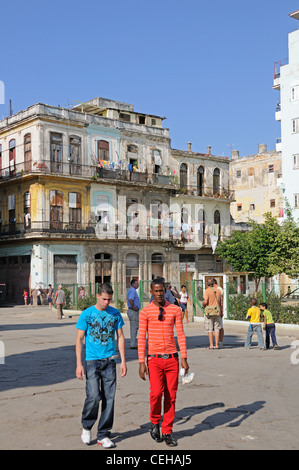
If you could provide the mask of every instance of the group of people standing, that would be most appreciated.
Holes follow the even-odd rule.
[[[47,295],[47,299],[50,311],[52,308],[52,304],[57,306],[57,310],[58,318],[59,320],[63,318],[64,318],[63,311],[63,305],[66,305],[66,296],[61,284],[59,286],[54,296],[54,290],[51,284],[49,284],[48,289]],[[29,298],[28,292],[25,288],[23,294],[25,306],[27,306]],[[41,306],[41,290],[37,288],[37,304]]]

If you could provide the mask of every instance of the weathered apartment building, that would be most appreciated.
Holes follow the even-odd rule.
[[[250,219],[254,220],[258,223],[264,223],[264,213],[270,213],[279,219],[283,217],[283,191],[281,186],[282,170],[281,152],[277,151],[268,151],[266,145],[260,143],[258,153],[248,156],[240,157],[237,150],[232,151],[230,170],[230,179],[231,185],[235,192],[235,199],[231,205],[231,214],[236,224],[245,223]]]
[[[136,112],[133,105],[102,98],[97,98],[69,109],[39,103],[0,121],[0,283],[2,287],[2,300],[21,301],[23,289],[28,289],[35,300],[37,288],[47,289],[48,284],[58,284],[92,286],[97,282],[108,281],[118,285],[119,294],[123,299],[132,278],[150,280],[157,275],[162,275],[176,285],[196,277],[202,272],[223,272],[223,263],[214,255],[211,243],[230,235],[230,204],[234,198],[229,186],[229,160],[223,157],[213,156],[209,147],[206,154],[193,152],[189,143],[187,150],[172,150],[169,129],[163,128],[163,117]]]

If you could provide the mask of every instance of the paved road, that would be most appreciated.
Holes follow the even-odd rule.
[[[176,417],[173,432],[179,443],[177,450],[214,449],[298,449],[299,423],[298,393],[299,377],[299,351],[291,347],[292,342],[299,339],[298,329],[278,330],[279,350],[260,351],[257,346],[249,351],[243,347],[248,326],[225,324],[225,346],[220,350],[206,351],[207,339],[201,323],[194,322],[185,326],[187,340],[190,370],[196,373],[193,383],[179,386]],[[27,307],[0,308],[0,339],[5,347],[5,364],[0,364],[1,391],[0,396],[1,430],[0,449],[34,449],[99,450],[94,440],[90,446],[84,446],[80,439],[81,428],[80,419],[85,393],[84,384],[75,378],[75,359],[76,315],[58,322],[55,314],[46,307]],[[165,443],[157,444],[149,437],[149,383],[141,380],[138,375],[137,351],[127,348],[128,375],[124,378],[118,377],[115,422],[112,437],[117,446],[116,450],[131,450],[136,452],[141,449],[156,451],[167,449]],[[124,329],[127,339],[129,336],[129,325],[127,320]]]

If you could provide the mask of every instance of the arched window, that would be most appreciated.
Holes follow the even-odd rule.
[[[220,194],[220,172],[219,168],[215,168],[213,174],[213,194],[216,195]]]
[[[186,164],[184,163],[182,163],[180,167],[180,188],[182,188],[187,189],[187,173],[188,169]]]
[[[95,283],[107,283],[111,282],[112,261],[112,257],[111,254],[107,253],[97,253],[95,256]]]
[[[197,172],[197,185],[198,195],[201,196],[203,195],[204,189],[204,168],[203,166],[199,166]]]

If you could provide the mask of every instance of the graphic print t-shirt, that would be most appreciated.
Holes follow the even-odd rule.
[[[124,324],[123,318],[118,310],[110,306],[104,311],[100,311],[94,306],[82,311],[75,328],[85,331],[86,360],[92,360],[105,359],[116,354],[115,345],[115,331],[121,328]]]

